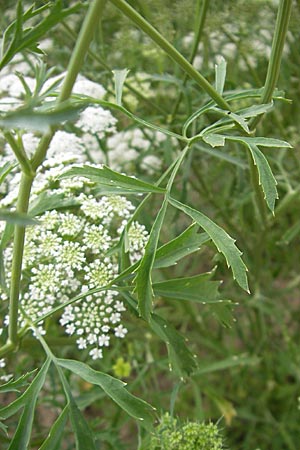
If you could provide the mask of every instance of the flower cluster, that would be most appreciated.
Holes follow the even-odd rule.
[[[204,424],[206,423],[188,422],[184,425],[180,425],[176,418],[172,417],[167,413],[162,418],[160,425],[156,429],[156,435],[152,437],[151,441],[148,447],[151,450],[167,449],[170,450],[179,450],[183,449],[188,450],[220,450],[224,449],[223,443],[218,429],[216,425],[212,423]]]
[[[59,320],[67,334],[75,336],[78,349],[89,349],[89,355],[94,359],[103,358],[103,348],[110,346],[111,337],[124,338],[128,330],[122,323],[122,314],[125,310],[124,304],[118,297],[118,292],[110,284],[118,273],[118,258],[114,248],[126,223],[134,210],[133,204],[122,196],[103,196],[98,198],[93,195],[93,183],[81,177],[62,181],[52,192],[60,192],[62,199],[75,200],[73,208],[55,209],[43,213],[39,218],[40,224],[27,229],[25,244],[20,309],[21,311],[19,325],[24,326],[27,320],[37,321],[54,308],[67,302]],[[129,254],[133,262],[141,257],[147,237],[145,227],[134,221],[128,232],[129,244]],[[4,252],[8,278],[12,254],[12,249],[10,245]],[[82,297],[77,302],[67,303],[78,296]],[[38,331],[46,333],[41,324]],[[6,299],[4,291],[1,298]],[[8,316],[4,322],[8,325]],[[99,292],[92,291],[100,288]]]

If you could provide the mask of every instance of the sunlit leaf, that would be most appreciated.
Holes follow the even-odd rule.
[[[241,287],[248,292],[249,292],[247,277],[247,269],[241,257],[241,251],[236,247],[234,239],[229,236],[223,229],[202,213],[186,205],[179,202],[173,198],[169,198],[170,204],[187,214],[206,231],[220,252],[224,254],[228,267],[231,267],[234,278]]]
[[[87,365],[78,361],[62,359],[58,359],[57,361],[59,365],[71,371],[89,383],[96,385],[103,389],[108,396],[130,415],[136,419],[142,421],[145,426],[150,427],[153,421],[151,411],[153,411],[153,407],[144,401],[134,396],[125,389],[126,383],[123,382],[113,377],[102,372],[96,371],[91,368]]]
[[[122,70],[114,70],[112,71],[114,75],[115,87],[116,102],[119,106],[120,105],[122,104],[122,96],[123,86],[129,71],[128,69],[124,69]]]
[[[259,179],[259,183],[262,187],[264,193],[264,197],[268,206],[270,210],[274,213],[275,200],[279,198],[276,186],[277,182],[273,174],[269,164],[264,154],[260,151],[256,145],[250,144],[248,142],[248,147],[252,155],[254,163],[257,167]]]
[[[215,65],[215,76],[216,80],[215,84],[216,90],[221,96],[223,93],[226,76],[226,65],[227,67],[226,61],[224,57],[220,56],[218,61]]]
[[[211,147],[224,146],[225,144],[225,140],[224,136],[217,134],[212,133],[208,133],[203,135],[203,141],[210,145]]]

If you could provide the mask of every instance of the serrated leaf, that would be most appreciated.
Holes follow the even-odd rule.
[[[153,288],[155,295],[182,300],[186,300],[194,302],[198,302],[203,304],[225,302],[220,297],[218,290],[220,285],[220,281],[214,281],[210,280],[212,273],[204,273],[196,276],[171,279],[159,282],[153,284]]]
[[[157,187],[151,184],[138,179],[121,174],[104,165],[100,168],[97,168],[87,165],[81,166],[74,166],[62,174],[58,179],[69,178],[75,176],[80,176],[85,177],[93,181],[100,186],[106,187],[107,186],[112,190],[111,192],[115,194],[119,194],[120,190],[124,189],[124,188],[132,193],[147,193],[151,192],[158,193],[164,193],[165,189]]]
[[[20,407],[24,406],[24,409],[19,421],[16,431],[11,441],[8,450],[23,449],[27,449],[29,442],[33,423],[35,408],[38,396],[39,393],[45,381],[46,375],[51,361],[48,357],[40,371],[28,388],[21,397],[5,408],[0,410],[0,418],[6,418],[12,415],[12,411],[16,412]],[[16,406],[11,407],[14,403]]]
[[[225,57],[220,56],[218,61],[215,65],[215,76],[216,80],[215,85],[216,90],[221,96],[223,93],[226,76],[226,68],[227,64],[225,59],[223,58]]]
[[[199,226],[194,223],[189,227],[182,233],[174,239],[165,244],[158,249],[155,256],[154,268],[159,268],[168,267],[176,264],[179,260],[188,255],[195,252],[200,249],[201,245],[209,241],[210,240],[209,236],[205,233],[198,233]]]
[[[28,384],[27,378],[28,379],[35,371],[36,373],[36,369],[34,369],[34,370],[23,375],[16,380],[12,379],[6,383],[0,386],[0,393],[11,392],[19,392],[19,388],[23,387]]]
[[[57,362],[60,366],[65,368],[71,371],[89,383],[99,386],[107,395],[125,411],[130,415],[136,419],[143,422],[146,427],[150,427],[153,421],[153,418],[151,412],[154,408],[144,401],[134,396],[125,389],[126,383],[123,382],[107,374],[94,370],[87,365],[79,361],[62,359],[58,359]]]
[[[163,221],[166,213],[167,205],[167,201],[164,200],[162,206],[157,215],[151,230],[148,241],[145,247],[145,251],[140,263],[136,272],[136,276],[134,280],[136,293],[138,298],[138,308],[141,315],[145,320],[149,321],[152,310],[152,303],[153,295],[151,274],[154,263],[156,250],[157,248],[159,236]]]
[[[123,86],[129,71],[128,69],[125,69],[121,70],[114,70],[112,71],[114,75],[115,89],[116,103],[121,106],[122,104],[122,96]]]
[[[20,408],[30,402],[37,398],[37,396],[43,385],[45,381],[45,378],[51,361],[48,357],[40,370],[32,382],[23,394],[17,399],[5,407],[0,409],[0,419],[6,419],[14,414],[19,411]]]
[[[259,178],[259,185],[261,185],[264,193],[264,197],[269,208],[274,215],[275,200],[279,198],[276,186],[277,182],[273,174],[269,164],[264,154],[260,151],[256,145],[248,143],[248,147],[252,155],[254,163],[257,167]]]
[[[195,357],[187,347],[185,342],[185,338],[180,334],[164,319],[156,314],[152,314],[150,319],[149,324],[154,332],[166,343],[169,355],[170,365],[172,369],[179,373],[181,377],[188,376],[197,368],[197,363]]]
[[[202,140],[211,146],[211,147],[224,146],[225,144],[225,137],[221,135],[212,133],[207,133],[209,134],[204,134],[202,138],[204,139]]]
[[[203,228],[210,237],[216,246],[219,252],[223,253],[227,262],[228,267],[231,267],[234,278],[241,287],[248,292],[249,292],[247,277],[246,273],[247,269],[241,257],[242,252],[236,247],[234,239],[229,236],[223,229],[202,213],[170,197],[169,198],[169,203],[191,217],[196,223]]]
[[[3,209],[0,209],[0,221],[6,221],[6,222],[11,224],[24,226],[29,225],[37,225],[39,222],[26,214],[18,213],[16,212]]]
[[[68,417],[69,411],[69,404],[67,404],[52,426],[46,439],[40,447],[39,450],[59,450],[61,447],[61,439],[63,434],[65,430],[65,425]]]

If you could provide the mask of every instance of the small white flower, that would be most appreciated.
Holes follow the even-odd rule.
[[[104,346],[108,347],[109,346],[110,338],[110,337],[104,334],[102,334],[102,335],[98,337],[98,342],[99,346]]]
[[[3,358],[1,359],[0,360],[0,368],[4,368],[6,366],[5,359]]]
[[[103,349],[93,348],[89,353],[89,354],[92,358],[93,360],[100,359],[103,357],[102,350]]]
[[[120,326],[116,327],[114,331],[115,331],[115,336],[120,338],[124,338],[128,331],[125,327],[122,326],[124,325],[118,325]]]
[[[83,349],[87,348],[87,344],[86,339],[85,339],[81,337],[82,338],[77,339],[76,343],[77,343],[79,349]]]

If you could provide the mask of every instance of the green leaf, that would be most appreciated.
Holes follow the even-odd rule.
[[[192,375],[201,375],[218,371],[229,369],[235,367],[240,367],[258,365],[261,359],[255,356],[250,356],[243,354],[239,355],[235,355],[224,359],[223,360],[210,363],[198,368]]]
[[[11,224],[24,226],[29,225],[37,225],[39,222],[35,219],[32,218],[26,214],[18,213],[3,209],[0,209],[0,221],[6,221],[6,222]]]
[[[92,432],[87,422],[82,414],[79,409],[74,399],[69,385],[59,365],[59,360],[55,357],[55,364],[58,370],[65,394],[68,400],[69,414],[74,435],[76,446],[76,450],[96,450],[94,439]]]
[[[248,143],[248,147],[251,153],[254,163],[257,167],[259,178],[259,185],[261,185],[264,193],[264,197],[269,208],[274,215],[275,200],[279,198],[276,186],[277,182],[274,176],[267,160],[263,153],[260,151],[256,145]]]
[[[23,387],[28,384],[28,383],[27,379],[38,369],[34,369],[34,370],[23,375],[16,380],[12,379],[6,383],[0,386],[0,393],[11,392],[19,392],[19,388]]]
[[[140,263],[136,272],[136,276],[134,280],[135,284],[135,291],[137,294],[139,311],[141,315],[145,320],[149,321],[152,310],[152,303],[153,295],[151,275],[154,263],[157,246],[160,232],[166,212],[168,203],[165,199],[157,215],[151,230],[148,241],[145,247],[145,251]]]
[[[250,134],[250,132],[249,128],[245,119],[237,114],[232,112],[228,112],[227,115],[235,122],[248,134]]]
[[[23,23],[42,11],[48,7],[48,4],[34,11],[32,7],[23,14],[22,7],[22,2],[18,1],[17,19],[14,23],[10,25],[10,30],[14,32],[14,36],[10,44],[6,50],[0,63],[0,70],[18,53],[30,47],[35,47],[41,37],[42,37],[52,28],[71,14],[78,12],[82,7],[82,3],[79,2],[63,10],[63,2],[60,0],[54,2],[49,15],[45,17],[33,27],[23,30]],[[6,32],[5,41],[7,41],[7,35],[10,34]]]
[[[185,342],[185,338],[181,335],[163,318],[156,314],[151,314],[149,324],[154,332],[166,343],[169,355],[170,365],[172,369],[179,373],[181,377],[188,376],[197,368],[197,364],[195,356],[191,352],[187,347]]]
[[[143,422],[147,428],[152,426],[153,418],[150,412],[154,409],[153,407],[144,401],[134,396],[125,389],[126,383],[123,382],[107,374],[94,370],[85,364],[79,361],[62,359],[58,359],[57,362],[60,366],[65,368],[71,371],[89,383],[96,385],[103,389],[108,396],[124,410],[130,415],[136,419]]]
[[[67,404],[52,426],[46,439],[43,443],[39,449],[40,450],[60,450],[61,448],[61,439],[65,430],[65,427],[69,412],[69,404]]]
[[[12,164],[8,162],[6,162],[0,169],[0,185],[4,181],[6,177],[11,171],[11,170],[17,166],[16,164]]]
[[[159,248],[156,253],[155,258],[154,264],[153,268],[159,268],[168,267],[177,264],[178,260],[186,256],[199,250],[202,244],[206,243],[210,240],[209,236],[205,233],[198,234],[199,226],[195,223],[188,227],[185,231],[175,238]]]
[[[186,205],[179,202],[173,198],[169,197],[170,204],[182,211],[189,216],[203,228],[210,237],[216,246],[219,252],[223,253],[227,262],[228,267],[231,267],[233,273],[233,277],[242,288],[248,292],[249,292],[247,277],[247,269],[241,258],[241,252],[234,243],[234,239],[229,236],[225,231],[206,216],[200,212]]]
[[[244,108],[244,109],[238,111],[239,116],[247,118],[253,117],[257,117],[255,116],[266,113],[273,109],[274,105],[273,100],[271,103],[265,104],[254,105],[248,108]]]
[[[50,125],[58,125],[65,121],[71,121],[76,119],[82,108],[81,106],[74,106],[69,103],[49,108],[51,110],[34,110],[31,108],[22,108],[12,112],[10,112],[3,116],[0,116],[0,126],[4,128],[16,128],[44,132],[48,132]]]
[[[226,76],[226,61],[221,55],[218,62],[215,66],[215,76],[216,80],[215,84],[216,90],[221,96],[223,93]]]
[[[132,177],[126,176],[112,170],[105,165],[101,168],[97,168],[86,165],[82,166],[75,166],[63,173],[58,179],[69,178],[75,176],[80,176],[85,177],[93,181],[98,185],[105,188],[108,187],[111,189],[111,193],[118,194],[125,188],[129,193],[147,193],[151,192],[158,193],[164,193],[165,189],[160,188],[148,183]]]
[[[125,69],[121,70],[114,70],[112,71],[114,75],[115,87],[116,103],[121,106],[122,104],[122,96],[123,86],[129,71],[128,69]]]
[[[212,133],[208,133],[203,135],[203,141],[208,144],[212,147],[223,146],[225,145],[225,137],[221,135]]]
[[[46,375],[51,361],[48,357],[43,366],[31,384],[21,397],[5,408],[0,409],[0,417],[5,418],[9,417],[20,409],[24,405],[24,409],[19,421],[16,431],[11,441],[8,450],[23,449],[27,449],[28,447],[30,437],[32,428],[35,409],[38,395],[45,381]]]
[[[224,302],[220,297],[218,290],[220,283],[219,281],[211,281],[212,272],[189,277],[179,278],[158,282],[153,284],[153,288],[155,295],[173,298],[181,300],[185,300],[202,303],[202,304]]]
[[[0,419],[6,419],[14,414],[19,411],[20,408],[30,402],[36,401],[38,394],[42,387],[45,381],[45,378],[51,361],[48,357],[44,364],[32,382],[23,394],[17,399],[5,407],[0,409]]]
[[[249,144],[258,146],[269,147],[288,148],[292,148],[291,144],[288,143],[288,142],[273,138],[258,137],[230,136],[224,135],[223,137],[226,139],[233,141],[237,141],[243,143],[247,145]]]
[[[36,216],[40,215],[46,211],[62,208],[70,206],[75,206],[80,203],[74,198],[65,198],[64,194],[56,194],[50,193],[45,191],[38,195],[35,199],[30,205],[29,212],[30,216]]]

